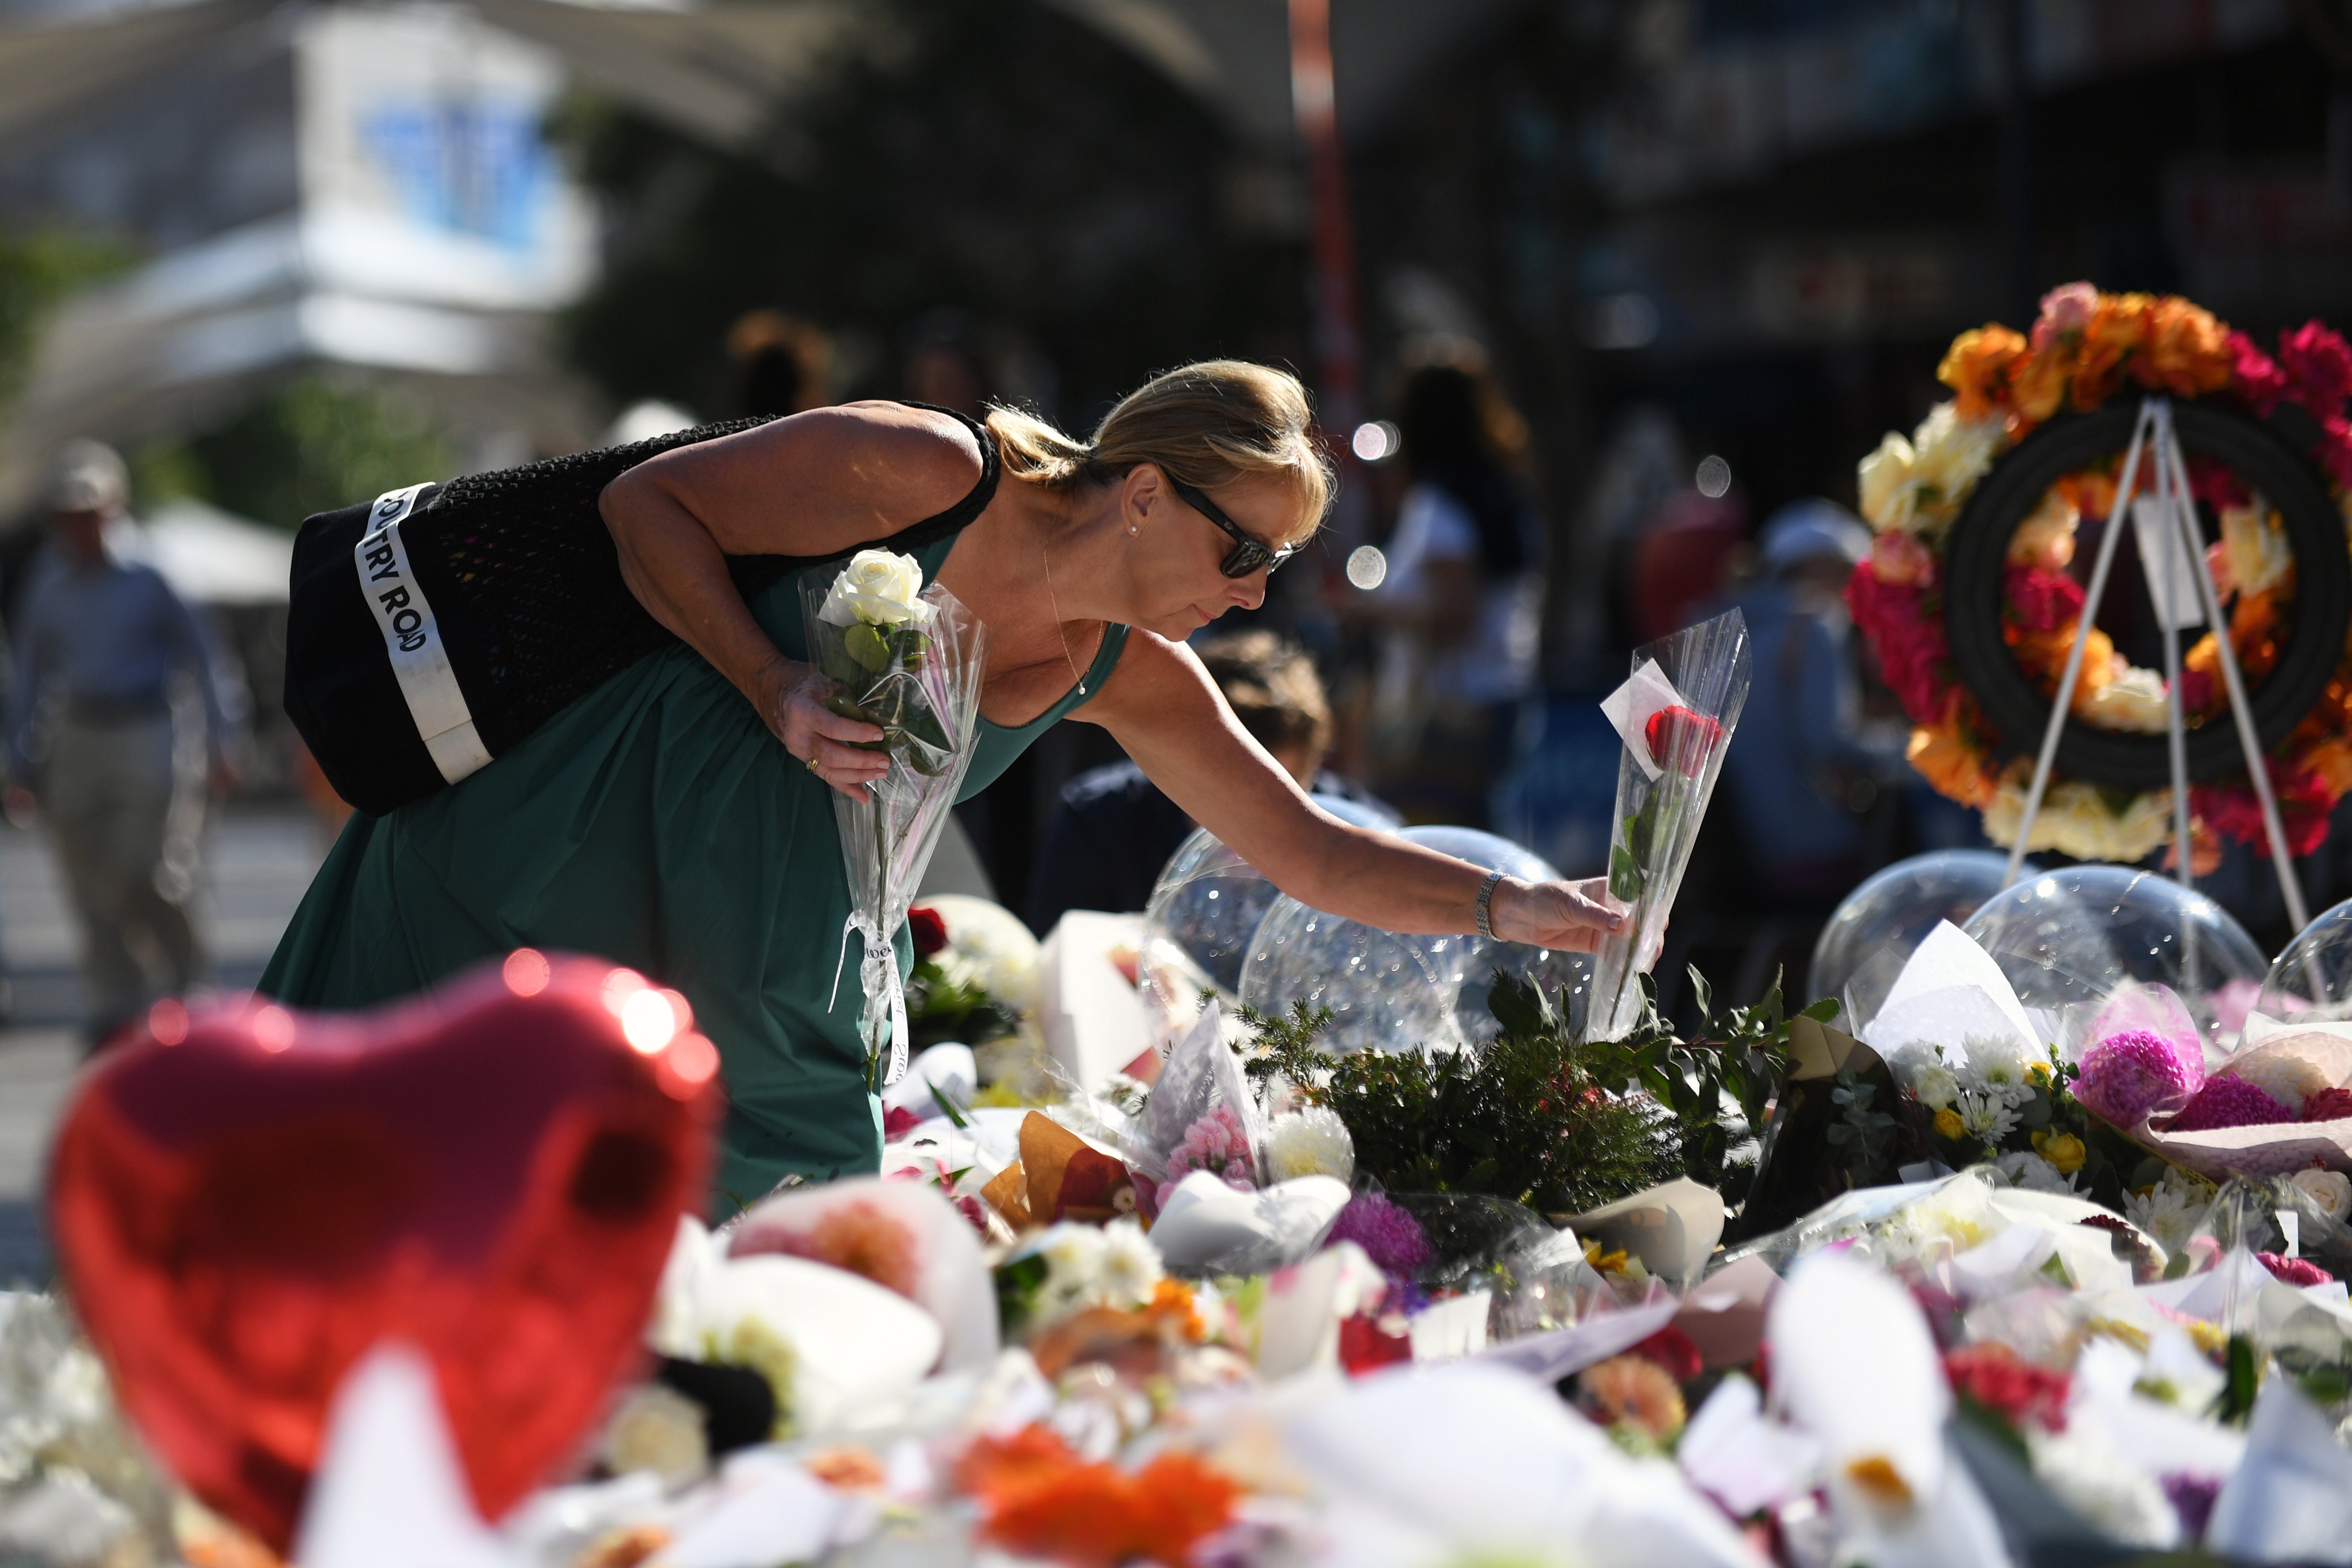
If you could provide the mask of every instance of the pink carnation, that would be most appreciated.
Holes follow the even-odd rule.
[[[2234,1075],[2225,1074],[2210,1080],[2186,1106],[2168,1130],[2174,1133],[2217,1130],[2294,1122],[2297,1115],[2263,1090]]]
[[[2256,415],[2267,418],[2288,392],[2287,374],[2243,332],[2232,330],[2225,340],[2234,358],[2232,388]]]
[[[2076,1099],[2108,1124],[2128,1129],[2160,1106],[2192,1092],[2195,1088],[2179,1053],[2170,1043],[2150,1031],[2126,1030],[2097,1042],[2084,1054],[2079,1076],[2073,1090]]]
[[[1226,1185],[1244,1192],[1256,1190],[1254,1159],[1245,1132],[1232,1107],[1220,1103],[1192,1124],[1168,1160],[1170,1186],[1194,1171],[1207,1171],[1219,1176]]]
[[[2324,417],[2336,413],[2345,399],[2352,396],[2352,349],[2341,336],[2316,319],[2292,331],[2281,333],[2279,361],[2297,396],[2314,413]]]
[[[2287,1258],[2273,1252],[2257,1252],[2254,1257],[2279,1281],[2291,1286],[2300,1287],[2332,1283],[2335,1277],[2325,1270],[2303,1258]]]
[[[1936,563],[1932,554],[1923,541],[1911,533],[1891,531],[1879,534],[1873,542],[1872,567],[1878,582],[1892,586],[1925,588],[1933,585]]]
[[[1915,723],[1934,723],[1942,718],[1948,680],[1949,649],[1940,619],[1928,616],[1920,588],[1891,584],[1878,578],[1872,560],[1858,564],[1845,591],[1848,606],[1879,664],[1882,677]]]
[[[2308,1123],[2352,1118],[2352,1091],[2336,1086],[2318,1091],[2305,1101],[2303,1119]]]
[[[2329,415],[2322,420],[2322,436],[2314,452],[2315,456],[2334,485],[2340,489],[2352,489],[2352,423],[2340,415]]]

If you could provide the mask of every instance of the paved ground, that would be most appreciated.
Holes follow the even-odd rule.
[[[45,834],[0,825],[0,956],[13,989],[15,1015],[0,1034],[0,1285],[46,1280],[50,1269],[37,1218],[38,1187],[48,1136],[80,1058],[81,991],[76,969],[79,937]],[[211,837],[202,914],[220,986],[248,987],[258,975],[323,854],[327,841],[311,814],[300,808],[239,807],[217,821]]]

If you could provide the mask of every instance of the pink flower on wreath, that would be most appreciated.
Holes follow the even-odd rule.
[[[2012,621],[2028,632],[2047,632],[2078,621],[2084,602],[2084,590],[2070,575],[2042,567],[2009,568],[2004,574],[2005,599]]]
[[[2293,395],[2322,418],[2337,413],[2344,400],[2352,396],[2352,349],[2341,335],[2315,319],[2297,329],[2281,334],[2279,361],[2293,385]]]
[[[2098,294],[2095,286],[2086,281],[2078,281],[2055,287],[2044,295],[2040,303],[2040,313],[2031,331],[2031,346],[2038,352],[2087,329],[2098,308]]]
[[[1935,576],[1935,559],[1925,544],[1914,534],[1892,531],[1878,535],[1873,543],[1872,568],[1879,582],[1889,586],[1926,588],[1932,585]]]
[[[1220,1103],[1188,1127],[1179,1146],[1168,1156],[1169,1184],[1172,1185],[1192,1171],[1207,1171],[1215,1175],[1228,1186],[1245,1192],[1256,1190],[1254,1159],[1245,1132],[1237,1115],[1229,1106]]]
[[[2313,453],[2333,484],[2340,489],[2352,490],[2352,422],[2339,415],[2331,415],[2322,421],[2322,437]]]
[[[1950,653],[1941,622],[1927,616],[1921,589],[1889,584],[1879,579],[1870,560],[1857,566],[1844,596],[1856,626],[1864,634],[1879,665],[1883,679],[1915,723],[1932,724],[1943,717],[1946,695],[1951,684],[1947,673]]]
[[[2257,416],[2267,418],[2290,392],[2288,378],[2277,362],[2242,331],[2232,330],[2225,341],[2233,357],[2232,389]]]
[[[2334,801],[2325,780],[2307,768],[2284,768],[2272,765],[2272,779],[2291,852],[2299,857],[2314,853],[2326,838]],[[2209,831],[2259,848],[2268,841],[2258,800],[2249,783],[2191,787],[2191,811]],[[2200,693],[2187,684],[2184,671],[2184,705]]]

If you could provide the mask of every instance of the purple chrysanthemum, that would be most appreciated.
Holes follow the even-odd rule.
[[[1380,1269],[1391,1275],[1411,1275],[1429,1261],[1432,1253],[1424,1230],[1411,1214],[1377,1191],[1367,1191],[1357,1193],[1344,1207],[1328,1235],[1328,1242],[1354,1241]]]
[[[2084,1053],[2074,1092],[2076,1099],[2103,1119],[2118,1127],[2131,1128],[2158,1106],[2189,1092],[2195,1088],[2177,1050],[2161,1037],[2144,1030],[2123,1031],[2097,1042]]]
[[[2257,1086],[2233,1075],[2224,1074],[2212,1079],[2189,1102],[2168,1129],[2175,1133],[2214,1130],[2294,1122],[2299,1115]]]
[[[2162,1477],[2160,1483],[2179,1521],[2185,1541],[2191,1544],[2202,1541],[2221,1486],[2218,1480],[2181,1472]]]

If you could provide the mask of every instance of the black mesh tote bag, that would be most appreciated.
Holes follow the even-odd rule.
[[[616,549],[597,509],[600,492],[620,473],[665,451],[756,427],[766,421],[753,418],[674,433],[639,443],[390,491],[373,503],[315,515],[302,524],[294,550],[288,628],[285,709],[332,788],[360,811],[380,816],[457,782],[519,744],[557,713],[637,661],[677,641],[638,603],[622,578]],[[984,466],[979,486],[956,507],[872,545],[912,551],[961,529],[989,503],[1000,471],[994,441],[978,422],[958,413],[978,436]],[[801,568],[853,554],[858,545],[827,557],[730,556],[730,573],[747,598]]]

